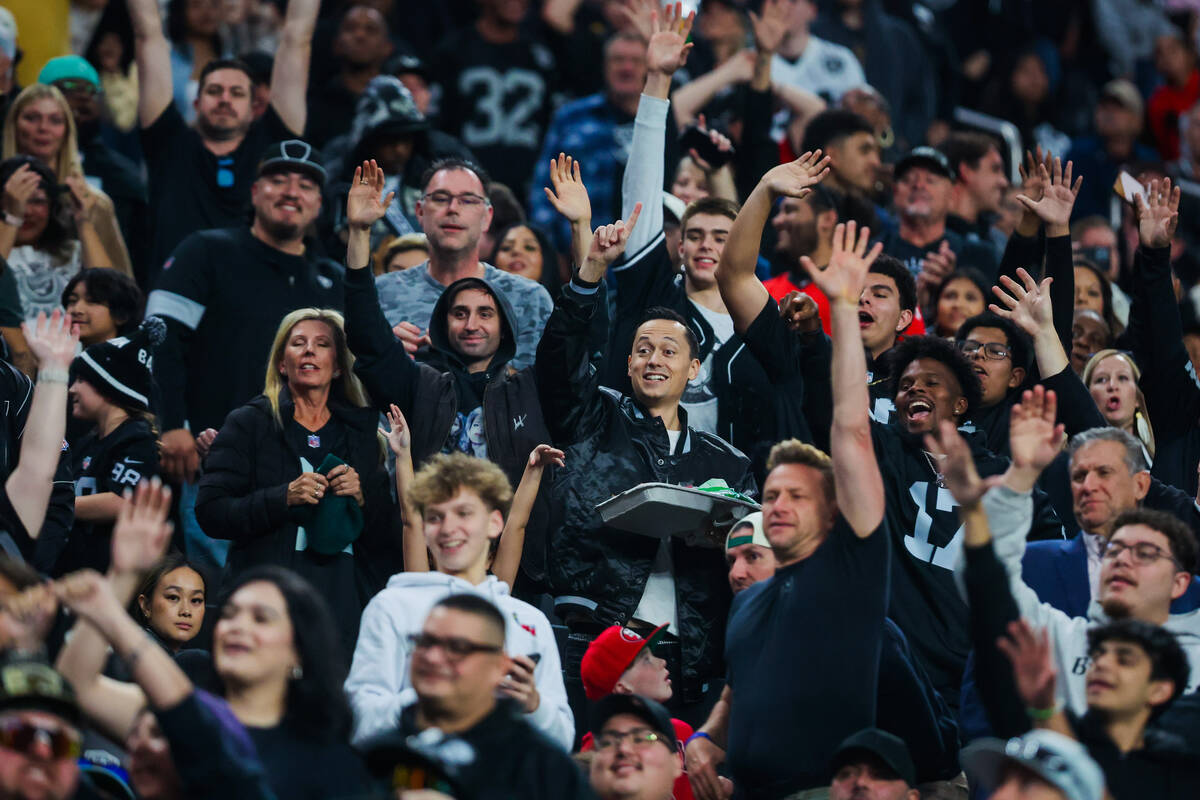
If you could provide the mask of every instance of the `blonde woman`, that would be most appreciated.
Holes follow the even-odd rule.
[[[31,156],[51,168],[59,183],[69,187],[72,202],[76,209],[76,223],[80,240],[89,245],[89,237],[94,238],[95,246],[93,252],[85,252],[82,267],[110,267],[132,276],[130,257],[118,225],[112,200],[102,191],[88,185],[84,177],[77,147],[77,137],[74,117],[65,98],[56,87],[35,83],[23,90],[13,102],[4,121],[0,158],[9,159],[19,155]],[[6,211],[9,203],[8,189],[4,188]],[[6,226],[0,225],[0,238],[4,235]]]
[[[1109,425],[1127,431],[1141,442],[1147,465],[1153,464],[1156,448],[1155,439],[1144,396],[1138,385],[1141,379],[1141,371],[1130,354],[1114,349],[1104,349],[1094,354],[1085,366],[1082,378],[1098,408]]]
[[[390,533],[392,503],[377,430],[377,419],[353,370],[353,357],[346,344],[342,316],[335,311],[309,308],[292,312],[282,320],[270,351],[263,394],[228,415],[207,456],[195,506],[197,521],[209,537],[232,540],[224,580],[229,581],[253,566],[278,565],[294,570],[310,581],[324,597],[340,622],[347,654],[353,650],[361,609],[398,564],[400,532]]]

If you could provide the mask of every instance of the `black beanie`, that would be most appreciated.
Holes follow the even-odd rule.
[[[128,337],[120,337],[90,346],[74,361],[72,370],[75,375],[84,379],[109,401],[123,407],[148,411],[151,391],[151,373],[153,349],[165,339],[166,325],[157,315],[145,319],[134,333]]]

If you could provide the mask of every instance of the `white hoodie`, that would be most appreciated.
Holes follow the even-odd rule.
[[[1025,538],[1032,524],[1033,512],[1032,493],[1016,493],[1001,485],[989,491],[982,500],[993,538],[994,551],[1009,575],[1011,590],[1021,615],[1035,628],[1049,630],[1057,675],[1057,699],[1076,714],[1082,715],[1087,712],[1086,673],[1089,665],[1087,629],[1107,623],[1109,619],[1095,599],[1090,604],[1087,617],[1073,617],[1047,603],[1043,603],[1022,579],[1022,560],[1025,549]],[[1200,610],[1171,616],[1163,627],[1174,634],[1188,658],[1191,668],[1187,691],[1194,691],[1200,683]],[[961,558],[956,568],[960,579],[965,563]]]
[[[506,652],[511,655],[541,655],[534,672],[535,684],[541,700],[537,710],[527,716],[527,721],[569,751],[574,740],[574,720],[567,699],[556,641],[549,622],[540,610],[509,595],[509,585],[490,575],[477,586],[457,577],[434,571],[398,573],[390,578],[386,587],[369,602],[363,613],[352,665],[345,685],[355,716],[354,742],[396,727],[401,708],[412,701],[410,677],[411,650],[408,635],[420,633],[427,615],[435,604],[451,594],[473,593],[493,602],[506,619]]]

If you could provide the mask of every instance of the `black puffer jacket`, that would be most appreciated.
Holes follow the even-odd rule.
[[[551,506],[556,515],[546,554],[549,581],[554,594],[589,608],[597,623],[627,623],[640,601],[659,546],[657,539],[605,527],[594,506],[610,497],[646,481],[696,486],[711,478],[721,478],[740,493],[755,494],[756,488],[747,456],[715,436],[685,428],[673,452],[664,424],[633,399],[601,386],[587,356],[586,335],[596,296],[579,293],[573,284],[565,287],[547,324],[535,361],[542,407],[555,444],[566,451],[566,465],[553,484]],[[731,598],[722,549],[691,546],[676,538],[671,541],[682,646],[683,684],[677,688],[684,703],[697,700],[703,683],[720,673],[725,623]],[[680,418],[686,426],[686,413],[680,408]]]
[[[392,333],[380,308],[373,276],[368,269],[347,270],[345,299],[347,342],[356,359],[355,372],[382,413],[394,402],[405,416],[412,432],[412,454],[416,466],[443,449],[460,409],[455,382],[467,380],[467,369],[450,348],[447,327],[448,305],[459,286],[477,285],[496,298],[504,333],[500,347],[489,368],[489,375],[483,395],[483,431],[489,459],[501,467],[514,487],[519,483],[530,453],[538,444],[550,443],[550,434],[544,423],[532,369],[513,371],[508,364],[516,349],[511,322],[513,311],[505,296],[482,279],[462,279],[443,292],[432,312],[429,332],[433,346],[423,357],[426,363],[415,363]],[[532,515],[526,534],[536,538],[545,526],[545,506],[539,502]]]
[[[227,576],[237,575],[254,566],[270,564],[291,568],[310,579],[322,592],[332,587],[322,585],[320,574],[345,554],[323,556],[310,549],[296,550],[297,522],[286,500],[288,484],[302,473],[300,456],[274,418],[267,396],[260,395],[228,415],[205,461],[195,509],[197,520],[206,534],[214,538],[233,540],[226,567]],[[353,407],[331,396],[329,402],[330,413],[346,428],[346,451],[335,454],[357,471],[365,500],[363,531],[352,545],[358,612],[399,566],[399,531],[391,528],[393,504],[377,431],[377,415],[373,409]],[[285,420],[293,419],[294,405],[285,386],[280,395],[280,417]],[[351,598],[327,596],[336,612]],[[356,632],[358,618],[341,621]]]

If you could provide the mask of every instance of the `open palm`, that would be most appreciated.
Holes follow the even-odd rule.
[[[868,269],[882,250],[882,244],[878,243],[868,251],[870,233],[868,228],[857,229],[856,223],[852,220],[847,223],[837,225],[833,234],[832,253],[828,266],[821,270],[806,256],[801,259],[815,284],[828,298],[832,304],[838,302],[858,305]]]
[[[1181,194],[1178,185],[1173,188],[1169,178],[1162,181],[1154,180],[1148,185],[1145,199],[1140,194],[1136,198],[1140,241],[1145,247],[1156,248],[1165,247],[1170,245],[1178,223],[1178,212]]]
[[[1047,630],[1035,631],[1026,620],[1021,619],[1008,624],[1008,636],[997,640],[996,645],[1009,659],[1013,667],[1013,674],[1017,690],[1027,707],[1035,709],[1049,709],[1054,707],[1055,701],[1056,673],[1051,656],[1052,652]]]
[[[1010,454],[1014,466],[1040,472],[1051,463],[1061,450],[1065,437],[1064,426],[1055,422],[1057,410],[1057,400],[1055,392],[1039,385],[1023,393],[1022,401],[1012,407],[1010,421]]]
[[[1002,305],[990,304],[988,309],[997,315],[1009,319],[1031,337],[1036,337],[1038,333],[1053,328],[1053,309],[1049,291],[1053,278],[1045,278],[1039,285],[1025,269],[1019,268],[1017,273],[1024,285],[1019,284],[1007,276],[1001,276],[1000,281],[1004,288],[993,286],[992,291]]]
[[[1044,163],[1038,165],[1037,169],[1045,187],[1041,200],[1036,200],[1023,194],[1018,196],[1019,201],[1049,226],[1065,226],[1069,224],[1071,213],[1083,180],[1081,176],[1072,183],[1073,162],[1068,161],[1064,169],[1060,158],[1055,157],[1049,171]]]
[[[822,155],[821,149],[805,153],[795,160],[775,167],[766,173],[762,179],[773,197],[794,197],[802,199],[811,192],[811,186],[816,185],[828,174],[830,157]]]
[[[571,223],[589,222],[592,214],[589,195],[581,176],[580,163],[564,153],[560,153],[556,159],[550,161],[550,176],[552,187],[544,187],[544,191],[549,201],[556,210]]]
[[[119,511],[112,535],[112,568],[117,571],[131,573],[142,572],[152,567],[162,556],[170,539],[173,526],[167,519],[171,506],[171,490],[156,477],[153,481],[140,483],[134,491],[132,497],[126,497]]]
[[[75,352],[78,342],[78,336],[71,333],[70,319],[62,311],[55,309],[48,318],[44,312],[39,312],[33,324],[22,323],[22,329],[29,347],[37,361],[39,369],[57,368],[69,369],[75,357]]]
[[[384,170],[373,159],[365,162],[356,169],[347,200],[346,216],[348,224],[353,227],[368,228],[383,217],[394,198],[394,192],[383,198],[385,179]]]

